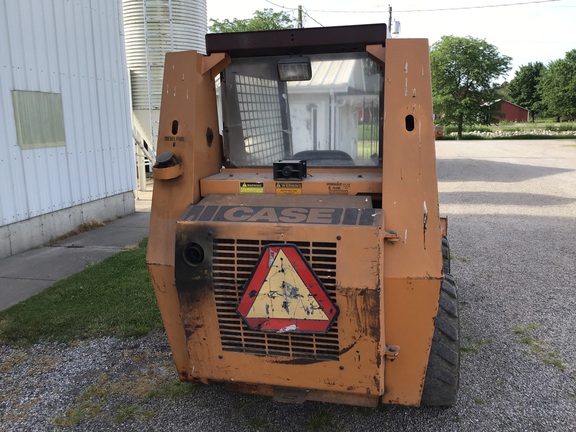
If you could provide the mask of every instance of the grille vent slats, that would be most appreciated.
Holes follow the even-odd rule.
[[[243,288],[257,264],[262,248],[268,244],[280,242],[268,240],[227,239],[213,239],[213,279],[218,319],[223,350],[258,355],[321,360],[338,360],[339,344],[337,323],[333,324],[326,335],[303,334],[286,334],[268,333],[250,330],[236,312]],[[336,302],[336,243],[312,242],[290,242],[296,244],[319,278],[323,283],[331,299]]]

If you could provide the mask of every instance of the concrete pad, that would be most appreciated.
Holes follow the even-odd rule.
[[[3,226],[0,232],[0,259],[44,244],[79,227],[83,223],[93,220],[104,221],[126,216],[134,213],[135,207],[134,192],[128,191],[117,195],[59,210]],[[151,201],[147,200],[142,202],[139,206],[149,212]]]
[[[92,248],[43,247],[34,249],[0,260],[0,288],[10,285],[17,288],[16,284],[18,280],[32,280],[54,282],[80,271],[92,264],[96,263],[113,254],[119,252],[121,248],[106,248],[102,247]]]
[[[140,228],[148,230],[150,222],[150,212],[137,212],[127,216],[119,218],[106,225],[119,228],[126,228],[124,227],[133,228]]]
[[[116,227],[107,225],[95,230],[79,234],[79,235],[57,242],[57,246],[69,248],[92,248],[96,247],[113,248],[118,251],[130,246],[138,243],[148,235],[148,228],[134,227]]]

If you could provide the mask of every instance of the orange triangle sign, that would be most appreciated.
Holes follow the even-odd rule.
[[[329,297],[324,286],[301,253],[297,246],[292,244],[270,244],[264,248],[254,271],[245,286],[244,293],[237,310],[250,329],[283,333],[287,332],[296,333],[326,333],[334,321],[338,313],[337,307]]]

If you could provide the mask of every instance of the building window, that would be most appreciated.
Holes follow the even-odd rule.
[[[12,90],[12,96],[13,102],[18,145],[23,149],[33,149],[51,147],[65,146],[65,136],[62,97],[60,93],[54,93],[31,91]]]

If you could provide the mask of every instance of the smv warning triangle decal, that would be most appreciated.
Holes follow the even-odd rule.
[[[246,285],[245,290],[237,310],[250,329],[257,330],[278,332],[311,333],[326,333],[336,317],[339,310],[329,297],[322,283],[294,244],[273,244],[267,246],[263,251],[252,275]]]

